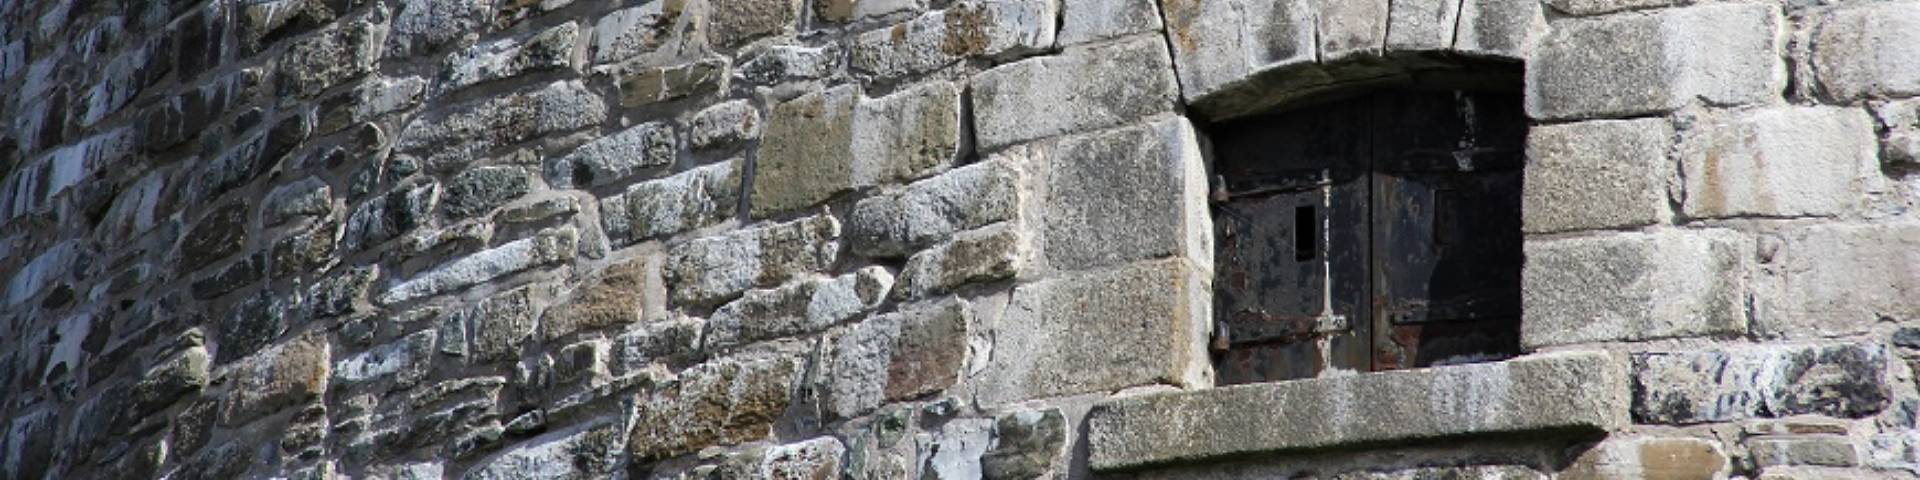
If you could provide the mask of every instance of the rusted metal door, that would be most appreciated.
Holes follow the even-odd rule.
[[[1231,384],[1314,377],[1329,369],[1364,371],[1416,367],[1504,358],[1518,351],[1520,241],[1519,198],[1525,123],[1516,97],[1450,92],[1391,92],[1344,101],[1217,129],[1215,212],[1216,236],[1216,364],[1220,383]]]

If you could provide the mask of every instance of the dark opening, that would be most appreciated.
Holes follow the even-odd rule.
[[[1227,193],[1215,196],[1216,268],[1214,312],[1221,339],[1214,354],[1219,382],[1229,384],[1313,377],[1329,369],[1370,371],[1499,360],[1519,353],[1521,240],[1520,191],[1527,123],[1519,94],[1503,92],[1390,90],[1213,126],[1216,188]]]

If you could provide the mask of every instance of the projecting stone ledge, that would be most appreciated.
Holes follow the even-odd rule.
[[[1628,387],[1623,367],[1604,352],[1563,352],[1523,357],[1505,362],[1374,373],[1342,377],[1247,385],[1115,399],[1096,405],[1089,415],[1090,467],[1097,471],[1112,471],[1263,454],[1483,435],[1600,433],[1627,425]]]

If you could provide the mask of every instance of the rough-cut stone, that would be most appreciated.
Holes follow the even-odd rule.
[[[1727,455],[1715,442],[1693,438],[1678,438],[1623,436],[1606,440],[1580,454],[1559,477],[1580,480],[1595,480],[1661,478],[1722,478],[1732,468]]]
[[[441,203],[446,214],[452,219],[461,219],[485,213],[531,191],[531,174],[519,167],[503,166],[489,166],[470,169],[456,176],[448,182]]]
[[[1046,192],[1035,220],[1043,224],[1039,247],[1050,269],[1085,269],[1170,256],[1184,258],[1205,270],[1212,262],[1213,227],[1206,202],[1205,164],[1195,132],[1186,121],[1177,119],[1063,139],[1053,147],[1052,158],[1045,159],[1042,176]],[[1086,242],[1086,238],[1099,238],[1099,242]]]
[[[646,324],[640,328],[630,330],[620,335],[616,340],[615,363],[619,371],[632,372],[643,370],[656,363],[678,368],[698,359],[701,333],[705,323],[696,318],[683,318]]]
[[[1069,48],[1059,55],[1030,59],[997,67],[975,77],[972,98],[978,147],[985,152],[1039,138],[1115,126],[1141,117],[1172,110],[1177,91],[1165,42],[1155,37],[1139,37],[1110,44]]]
[[[1433,50],[1444,50],[1455,44],[1455,28],[1458,23],[1462,1],[1422,0],[1390,0],[1389,5],[1390,17],[1386,32],[1385,49],[1392,52]]]
[[[670,165],[674,162],[678,151],[674,128],[669,124],[661,122],[650,122],[631,127],[609,136],[601,137],[578,148],[566,156],[548,163],[545,170],[548,183],[561,188],[586,188],[612,184],[628,179],[643,170]]]
[[[858,86],[847,86],[811,94],[773,106],[768,119],[765,134],[758,152],[750,198],[752,216],[757,218],[818,203],[852,187],[854,118],[855,105],[861,95]]]
[[[678,302],[708,305],[733,298],[750,288],[763,288],[778,285],[804,274],[825,269],[835,262],[839,248],[840,222],[830,215],[817,215],[797,220],[730,232],[723,235],[693,240],[670,248],[664,273],[672,299]]]
[[[1728,232],[1665,231],[1653,233],[1629,233],[1528,242],[1521,290],[1524,316],[1521,329],[1522,344],[1532,348],[1556,345],[1714,335],[1739,335],[1747,330],[1745,298],[1748,283],[1742,263],[1752,249],[1751,244]]]
[[[386,34],[384,26],[361,22],[350,22],[326,29],[291,45],[279,58],[277,74],[281,93],[303,97],[309,97],[336,85],[371,72],[381,57],[379,43]]]
[[[597,278],[587,281],[565,301],[547,309],[540,323],[540,338],[551,343],[577,331],[605,328],[638,323],[643,317],[643,305],[639,293],[644,291],[649,273],[646,259],[636,259],[608,266]]]
[[[212,299],[253,284],[263,279],[266,273],[266,256],[262,254],[253,254],[219,268],[211,275],[192,282],[188,288],[195,299]]]
[[[1731,118],[1715,118],[1688,132],[1680,151],[1684,184],[1683,213],[1694,218],[1829,216],[1847,212],[1878,177],[1877,145],[1872,119],[1864,110],[1820,107],[1780,107],[1745,112]]]
[[[333,384],[344,387],[391,378],[397,387],[406,388],[416,384],[426,376],[435,345],[435,332],[429,330],[414,333],[388,344],[381,345],[360,353],[336,360],[333,366]]]
[[[1066,0],[1061,5],[1061,23],[1058,34],[1058,44],[1068,46],[1121,37],[1138,33],[1159,31],[1163,27],[1156,2],[1152,0]]]
[[[644,59],[657,59],[656,52],[674,53],[704,47],[704,40],[684,31],[704,19],[697,15],[687,15],[685,2],[647,2],[637,6],[614,11],[601,17],[594,27],[595,36],[592,50],[592,61],[596,63],[614,62],[640,56]]]
[[[1920,167],[1920,98],[1889,102],[1877,102],[1872,105],[1872,109],[1882,131],[1881,144],[1881,163],[1889,169],[1910,169]]]
[[[275,276],[292,276],[314,271],[334,260],[329,257],[335,252],[335,248],[340,238],[341,228],[336,221],[315,222],[307,228],[295,231],[275,241],[271,253],[270,273]]]
[[[1754,317],[1755,330],[1767,335],[1808,338],[1834,337],[1864,333],[1877,324],[1889,322],[1909,322],[1920,318],[1920,224],[1895,224],[1891,225],[1821,226],[1784,232],[1776,238],[1762,239],[1760,273],[1755,280]]]
[[[361,82],[352,90],[321,101],[317,131],[323,134],[339,131],[354,125],[377,120],[382,116],[414,107],[419,103],[428,83],[425,78],[414,76],[396,78],[376,77]]]
[[[1800,465],[1805,466],[1852,467],[1860,465],[1860,454],[1847,437],[1832,435],[1795,435],[1791,436],[1768,436],[1748,439],[1744,442],[1748,449],[1750,461],[1756,466],[1766,469],[1771,467]]]
[[[1633,401],[1632,410],[1636,422],[1659,424],[1690,424],[1815,414],[1843,418],[1862,418],[1886,409],[1891,394],[1886,379],[1888,353],[1883,346],[1860,344],[1831,344],[1827,345],[1761,345],[1697,351],[1646,352],[1634,355]]]
[[[756,85],[778,85],[807,80],[822,79],[834,74],[839,64],[839,49],[824,47],[811,47],[803,45],[771,45],[750,54],[742,54],[746,58],[734,73],[735,79]]]
[[[1549,30],[1545,14],[1545,8],[1539,0],[1465,0],[1461,3],[1458,21],[1459,26],[1454,43],[1454,50],[1464,53],[1500,57],[1517,60],[1526,60],[1530,58],[1536,45]]]
[[[1669,216],[1668,178],[1676,168],[1667,154],[1673,144],[1674,130],[1663,118],[1622,121],[1597,121],[1537,127],[1530,130],[1522,203],[1522,217],[1526,232],[1542,233],[1639,227],[1661,222]]]
[[[376,266],[343,268],[336,273],[316,282],[308,289],[306,301],[311,318],[321,319],[361,312],[366,308],[362,306],[369,291],[380,274],[380,269]]]
[[[1063,277],[1016,286],[1009,306],[993,325],[996,342],[989,365],[975,377],[981,379],[979,401],[987,405],[1094,391],[1113,391],[1131,386],[1155,384],[1200,385],[1211,384],[1204,337],[1212,318],[1208,276],[1183,260],[1167,260]]]
[[[426,223],[434,207],[439,203],[442,192],[438,183],[419,183],[408,187],[397,189],[363,203],[348,216],[342,243],[347,250],[354,251],[372,247],[397,237]]]
[[[295,219],[323,215],[331,213],[333,204],[330,187],[323,181],[315,177],[308,177],[298,181],[277,187],[266,196],[262,213],[262,222],[265,227],[277,226]]]
[[[853,326],[834,340],[830,363],[821,384],[826,390],[827,409],[842,418],[852,418],[870,411],[889,400],[907,400],[943,390],[955,382],[966,359],[967,345],[957,339],[965,338],[971,313],[966,303],[949,299],[938,303],[915,305],[898,312],[874,317]]]
[[[1782,21],[1776,6],[1761,4],[1718,4],[1664,10],[1650,15],[1621,15],[1558,22],[1532,55],[1527,72],[1526,108],[1530,117],[1543,120],[1636,116],[1669,112],[1696,101],[1719,105],[1756,103],[1777,96],[1784,85],[1782,60],[1776,49],[1776,32]]]
[[[463,314],[471,334],[470,358],[477,362],[488,362],[516,358],[523,343],[532,335],[535,326],[536,314],[532,301],[532,287],[524,287],[488,297]]]
[[[893,276],[882,267],[867,267],[853,273],[829,279],[819,279],[791,284],[774,289],[747,291],[741,298],[720,307],[710,316],[702,342],[707,350],[726,348],[758,341],[816,332],[857,317],[879,306],[893,285]]]
[[[983,57],[1003,60],[1040,51],[1053,46],[1057,31],[1058,3],[1050,0],[965,0],[954,4],[947,9],[929,12],[909,21],[864,33],[852,39],[851,67],[887,79],[929,73],[968,58]]]
[[[708,446],[731,444],[761,439],[771,435],[775,421],[785,413],[791,397],[798,367],[788,358],[751,358],[720,361],[700,365],[682,373],[676,381],[650,389],[636,399],[631,432],[628,437],[628,452],[633,462],[649,462],[695,451]]]
[[[606,477],[615,473],[621,449],[627,441],[620,422],[611,421],[592,424],[587,427],[537,439],[515,446],[486,460],[463,476],[462,480],[512,480],[532,478],[563,480],[581,480]]]
[[[984,479],[1006,480],[1042,478],[1051,471],[1065,444],[1067,425],[1064,415],[1057,409],[1023,410],[1000,416],[995,423],[993,444],[980,460]]]
[[[209,380],[210,355],[204,346],[194,345],[156,364],[145,372],[139,382],[135,384],[131,392],[135,412],[139,414],[151,413],[173,403],[184,395],[205,387]]]
[[[955,233],[1013,219],[1017,215],[1022,174],[1011,161],[996,159],[962,167],[941,175],[914,183],[901,190],[861,200],[852,210],[847,221],[847,237],[853,251],[862,255],[881,257],[903,256],[950,237]]]
[[[689,148],[696,150],[721,149],[758,139],[761,133],[762,119],[759,110],[751,103],[745,100],[736,100],[717,104],[697,112],[689,123]]]
[[[240,425],[266,414],[320,398],[328,388],[330,373],[329,345],[324,335],[308,334],[294,339],[287,343],[265,350],[234,365],[227,373],[232,387],[221,410],[222,423],[226,425]]]
[[[1312,65],[1319,59],[1315,0],[1246,1],[1230,0],[1162,1],[1167,25],[1167,40],[1171,47],[1183,94],[1191,103],[1217,97],[1245,83],[1259,71],[1289,69]]]
[[[1095,405],[1088,419],[1089,464],[1096,472],[1233,456],[1293,452],[1357,445],[1434,439],[1473,434],[1509,433],[1600,432],[1625,426],[1627,380],[1623,368],[1602,352],[1568,352],[1526,357],[1497,363],[1429,368],[1118,398]],[[1368,408],[1348,410],[1364,401]]]
[[[859,102],[854,113],[851,143],[852,186],[866,186],[920,178],[944,169],[958,160],[961,137],[961,100],[959,87],[949,82],[939,81],[905,89],[882,98]]]
[[[0,472],[14,478],[31,478],[37,476],[44,476],[49,469],[56,466],[55,459],[56,435],[60,428],[58,412],[50,409],[40,409],[31,413],[19,415],[9,421],[5,439],[0,439],[0,447],[5,447],[0,453]]]
[[[603,122],[607,115],[607,107],[600,97],[577,79],[552,83],[536,89],[518,92],[460,105],[436,115],[424,115],[410,122],[400,133],[395,142],[396,151],[420,154],[430,170],[450,170],[484,157],[493,149],[518,143],[543,135],[582,128]]]
[[[496,2],[488,0],[404,0],[397,3],[386,46],[388,55],[398,57],[432,52],[470,32],[478,31],[493,21]]]
[[[182,239],[179,258],[181,271],[193,271],[209,265],[213,262],[241,252],[247,240],[248,203],[233,203],[218,208],[205,215]]]
[[[499,211],[494,217],[495,221],[504,224],[519,224],[536,222],[562,216],[569,217],[580,212],[582,203],[574,196],[545,198],[518,205],[511,205]]]
[[[216,317],[219,321],[214,334],[217,355],[216,361],[222,364],[251,355],[268,346],[288,328],[287,314],[297,308],[297,304],[275,298],[270,291],[263,291],[258,294],[245,297],[230,305]]]
[[[531,72],[557,70],[570,67],[573,48],[579,33],[576,24],[569,22],[542,31],[524,39],[506,38],[479,44],[449,55],[443,62],[439,81],[435,86],[435,94],[443,94],[485,82],[510,78]]]
[[[753,457],[755,461],[746,468],[747,476],[742,478],[787,479],[831,479],[840,478],[842,457],[846,449],[838,439],[831,436],[825,436],[804,441],[770,447]]]
[[[661,179],[636,184],[628,188],[624,196],[628,240],[637,241],[657,238],[714,225],[737,215],[739,196],[743,184],[742,160],[728,160],[723,162],[697,168]]]
[[[1316,24],[1320,55],[1323,61],[1339,61],[1351,56],[1380,54],[1388,33],[1390,3],[1386,0],[1324,0],[1315,2]]]
[[[579,233],[571,227],[562,227],[541,232],[536,236],[515,241],[467,256],[424,272],[389,287],[378,299],[378,304],[389,305],[462,289],[521,271],[569,259],[575,251]]]
[[[1855,5],[1825,12],[1813,28],[1811,61],[1814,73],[1824,93],[1840,101],[1920,95],[1920,46],[1920,5],[1900,2]]]
[[[710,40],[719,48],[735,47],[759,38],[780,33],[795,26],[800,8],[797,0],[739,0],[712,3]]]
[[[710,58],[680,64],[658,67],[643,67],[620,79],[621,105],[629,108],[640,107],[656,103],[677,100],[697,95],[723,90],[726,84],[728,64],[722,59]]]
[[[899,287],[893,291],[896,298],[911,299],[952,291],[964,285],[1012,278],[1022,267],[1026,257],[1026,240],[1019,229],[1009,225],[965,232],[952,236],[952,240],[909,257],[900,274]]]

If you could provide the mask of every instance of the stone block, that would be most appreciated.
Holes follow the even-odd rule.
[[[853,159],[852,148],[855,105],[861,95],[858,86],[843,86],[780,103],[772,108],[758,153],[750,199],[752,217],[761,218],[778,212],[800,208],[821,202],[851,187]]]
[[[708,58],[672,65],[653,67],[635,67],[632,72],[620,78],[621,105],[630,108],[677,100],[697,95],[724,90],[728,76],[728,64],[723,58]]]
[[[1716,442],[1694,438],[1627,436],[1618,436],[1606,440],[1579,454],[1559,477],[1571,480],[1618,480],[1660,478],[1725,478],[1731,469],[1727,454]]]
[[[719,48],[736,47],[759,38],[781,33],[794,27],[799,15],[800,8],[797,0],[740,0],[711,3],[709,39]]]
[[[387,36],[386,26],[364,22],[343,22],[292,44],[279,56],[277,73],[280,94],[304,97],[311,97],[327,89],[373,71],[381,58],[380,42]]]
[[[1542,2],[1538,0],[1464,0],[1459,7],[1459,25],[1453,46],[1455,51],[1473,55],[1481,55],[1516,60],[1529,60],[1535,47],[1549,31]]]
[[[307,177],[298,181],[276,187],[264,199],[262,214],[263,227],[274,227],[296,219],[331,214],[333,205],[330,186],[317,177]]]
[[[1034,162],[1044,185],[1035,220],[1042,234],[1039,243],[1047,268],[1059,270],[1089,269],[1139,260],[1172,257],[1184,258],[1203,271],[1211,268],[1213,232],[1207,201],[1204,161],[1194,129],[1183,119],[1170,119],[1147,124],[1063,139],[1053,146],[1045,162]]]
[[[1750,461],[1756,466],[1764,469],[1781,466],[1855,467],[1861,464],[1860,453],[1847,437],[1834,435],[1792,435],[1788,436],[1765,436],[1746,439],[1744,443],[1748,449]]]
[[[985,153],[1036,139],[1122,125],[1153,114],[1171,111],[1178,92],[1165,42],[1154,36],[1143,36],[1108,44],[1068,48],[1059,55],[1034,58],[997,67],[975,76],[972,97],[978,148]]]
[[[210,356],[204,346],[194,345],[158,362],[145,372],[131,390],[131,397],[135,418],[155,412],[173,403],[183,396],[205,387],[209,381]]]
[[[841,478],[840,473],[842,459],[847,448],[838,439],[831,436],[824,436],[799,442],[769,447],[750,457],[754,461],[743,469],[748,473],[744,478],[790,479],[828,479]]]
[[[851,152],[853,186],[860,187],[921,178],[946,169],[960,159],[962,136],[961,99],[959,87],[950,82],[936,81],[904,89],[881,98],[860,101],[854,112]]]
[[[1653,233],[1628,233],[1526,242],[1522,285],[1523,317],[1521,343],[1529,349],[1559,345],[1717,335],[1730,336],[1746,333],[1748,321],[1745,306],[1748,282],[1743,262],[1752,250],[1751,243],[1727,231],[1664,231]]]
[[[493,209],[528,193],[532,187],[532,175],[524,169],[511,166],[487,166],[469,169],[453,177],[446,185],[440,204],[449,218],[457,220],[488,213]]]
[[[1832,225],[1785,231],[1762,239],[1759,272],[1755,279],[1754,314],[1755,330],[1767,336],[1798,338],[1826,338],[1865,333],[1878,324],[1920,321],[1920,224],[1887,224],[1883,225]]]
[[[547,435],[508,448],[497,454],[482,460],[461,478],[465,480],[511,480],[532,478],[578,480],[607,477],[614,474],[622,450],[627,440],[620,421],[604,421]]]
[[[598,277],[584,281],[566,300],[547,309],[540,323],[540,336],[544,341],[553,342],[579,331],[601,329],[639,323],[644,316],[644,308],[640,293],[646,290],[650,275],[657,275],[657,271],[649,271],[647,259],[641,258],[614,264],[602,271]]]
[[[460,38],[468,32],[484,31],[494,20],[496,2],[488,0],[402,0],[396,4],[386,45],[387,55],[397,57],[431,53]]]
[[[366,351],[337,359],[332,368],[333,375],[332,382],[338,386],[352,386],[392,378],[397,388],[409,388],[426,377],[435,346],[436,332],[428,330],[414,333],[392,342],[374,347]]]
[[[427,222],[432,211],[439,203],[442,191],[438,184],[424,182],[401,188],[371,199],[357,207],[348,215],[342,244],[348,251],[356,251],[376,246],[417,228]]]
[[[592,63],[605,63],[632,59],[646,61],[663,61],[675,53],[707,48],[704,35],[693,35],[688,30],[703,32],[705,16],[687,10],[685,2],[647,2],[633,7],[611,11],[600,17],[594,27],[594,42],[590,50]]]
[[[903,256],[949,238],[956,233],[1015,218],[1020,200],[1020,184],[1024,176],[1015,164],[1005,159],[994,159],[962,167],[938,176],[910,184],[903,189],[864,199],[855,205],[847,219],[848,241],[853,251],[862,255],[880,257]]]
[[[775,422],[787,411],[798,369],[790,358],[742,358],[717,361],[697,366],[683,373],[674,381],[647,389],[635,399],[627,450],[633,462],[646,463],[696,451],[709,446],[734,444],[762,439],[772,435]]]
[[[696,112],[689,124],[689,148],[696,150],[715,150],[740,145],[760,138],[763,121],[759,110],[747,100],[734,100],[713,105]]]
[[[524,38],[507,37],[474,45],[448,55],[442,62],[439,80],[434,87],[434,95],[438,96],[485,82],[506,79],[533,72],[560,70],[572,67],[573,49],[580,30],[577,24],[569,22],[539,32]]]
[[[56,244],[37,254],[10,276],[7,285],[7,303],[9,307],[21,304],[32,298],[49,285],[63,280],[69,272],[74,269],[74,265],[84,253],[78,241],[70,240]]]
[[[883,17],[897,13],[911,11],[922,8],[918,0],[821,0],[813,4],[816,19],[834,23],[846,23]]]
[[[1679,150],[1684,181],[1683,214],[1695,218],[1829,216],[1848,212],[1861,195],[1880,181],[1873,122],[1865,110],[1821,107],[1781,107],[1746,112],[1729,118],[1715,118],[1686,133]]]
[[[1841,418],[1864,418],[1886,409],[1891,393],[1887,379],[1888,353],[1884,346],[1868,344],[1828,344],[1824,345],[1762,345],[1729,347],[1710,350],[1649,352],[1633,354],[1633,416],[1637,423],[1682,425],[1804,415],[1820,415]]]
[[[1841,102],[1920,95],[1920,5],[1907,1],[1851,5],[1822,12],[1813,27],[1810,41],[1812,70],[1824,94]]]
[[[1058,26],[1058,3],[1053,0],[965,0],[954,3],[946,9],[927,13],[909,21],[858,35],[852,39],[850,60],[852,68],[885,79],[929,73],[968,58],[986,58],[1003,60],[1040,52],[1053,46]]]
[[[523,287],[487,297],[462,313],[471,336],[469,356],[474,362],[479,363],[516,359],[523,345],[533,332],[537,313],[533,304],[532,287]]]
[[[288,314],[297,312],[299,307],[296,297],[290,299],[276,298],[271,291],[263,290],[258,293],[239,299],[214,316],[217,321],[214,332],[216,363],[223,364],[251,355],[272,344],[288,327]]]
[[[352,126],[377,120],[383,116],[417,106],[427,88],[428,82],[425,78],[417,76],[393,78],[376,76],[360,82],[352,91],[321,100],[317,133],[326,134],[342,130]]]
[[[721,163],[704,166],[665,178],[633,185],[624,194],[630,239],[636,241],[657,238],[713,225],[734,217],[737,211],[742,180],[741,160],[729,160]]]
[[[542,231],[533,237],[513,241],[494,248],[468,255],[416,275],[412,278],[392,284],[376,300],[381,305],[390,305],[458,290],[533,268],[563,261],[573,257],[578,239],[578,232],[570,226]]]
[[[1881,159],[1884,170],[1893,170],[1920,168],[1920,98],[1889,102],[1876,102],[1870,106],[1881,130]]]
[[[179,265],[182,272],[194,271],[226,257],[242,252],[248,237],[249,205],[243,202],[229,204],[216,208],[198,221],[183,237],[179,250]]]
[[[1006,480],[1044,478],[1047,473],[1055,470],[1055,463],[1066,443],[1066,435],[1069,425],[1059,409],[1022,410],[1000,416],[995,423],[993,444],[980,460],[984,479]]]
[[[1777,97],[1784,86],[1784,69],[1776,44],[1776,34],[1783,20],[1777,6],[1758,4],[1718,4],[1662,10],[1651,15],[1623,15],[1559,21],[1531,56],[1527,71],[1526,109],[1536,121],[1638,116],[1667,113],[1694,102],[1723,105],[1759,103]]]
[[[286,408],[320,399],[328,389],[331,366],[328,341],[323,334],[306,334],[284,344],[262,351],[235,364],[225,374],[233,386],[221,409],[222,424],[230,426],[241,425],[261,416]]]
[[[900,273],[898,288],[894,290],[893,297],[901,299],[912,299],[950,292],[968,284],[981,283],[1011,278],[1022,269],[1028,254],[1027,241],[1021,230],[1011,225],[1001,225],[952,235],[951,241],[915,254],[908,258]]]
[[[1174,259],[1059,277],[1016,286],[1009,305],[999,318],[990,322],[995,340],[992,357],[983,371],[977,374],[980,404],[992,405],[1089,392],[1107,392],[1140,385],[1210,386],[1210,364],[1205,348],[1212,317],[1208,275],[1185,261]]]
[[[1152,0],[1063,0],[1061,7],[1061,22],[1057,38],[1062,47],[1116,38],[1140,33],[1157,32],[1163,28],[1157,4]]]
[[[897,312],[874,317],[855,325],[834,338],[826,371],[820,385],[826,391],[826,409],[841,418],[859,417],[888,401],[907,400],[943,390],[956,382],[967,355],[967,335],[973,312],[967,303],[949,298],[940,302],[909,305]]]
[[[1262,455],[1392,443],[1422,442],[1467,435],[1499,434],[1560,435],[1597,434],[1625,426],[1627,381],[1621,366],[1602,352],[1563,352],[1490,363],[1301,380],[1119,398],[1096,404],[1088,417],[1089,466],[1099,472],[1237,456]],[[1364,401],[1365,409],[1347,409]]]
[[[830,215],[818,215],[792,221],[733,231],[722,235],[692,240],[669,248],[664,274],[672,301],[701,305],[710,305],[736,297],[748,289],[772,287],[809,273],[825,270],[836,261],[839,248],[840,222]]]
[[[1191,105],[1244,84],[1258,72],[1314,64],[1319,58],[1316,0],[1250,1],[1224,0],[1169,1],[1161,0],[1166,19],[1169,43],[1179,76],[1182,93]]]
[[[1528,140],[1528,164],[1524,169],[1523,222],[1528,233],[1538,233],[1642,227],[1666,221],[1670,217],[1668,180],[1676,167],[1667,154],[1673,145],[1674,130],[1664,118],[1620,121],[1595,121],[1536,127],[1530,130]]]
[[[579,129],[600,123],[607,118],[607,107],[600,95],[588,89],[579,80],[558,81],[536,88],[456,105],[440,112],[418,116],[402,129],[395,141],[395,151],[420,156],[427,169],[438,171],[454,170],[486,156],[494,149],[519,143],[545,135]]]
[[[587,188],[613,184],[626,180],[644,170],[672,165],[677,158],[678,149],[675,130],[671,124],[660,122],[648,122],[631,127],[611,135],[598,138],[580,147],[563,157],[546,164],[546,178],[548,183],[558,188]]]
[[[710,316],[703,340],[704,349],[712,351],[760,341],[817,332],[858,317],[878,307],[892,287],[894,279],[884,268],[875,266],[837,277],[792,283],[775,289],[751,290],[738,299],[720,307]]]
[[[1445,50],[1453,46],[1455,41],[1455,30],[1461,11],[1461,1],[1425,0],[1390,0],[1391,14],[1386,32],[1385,49],[1393,52]]]

